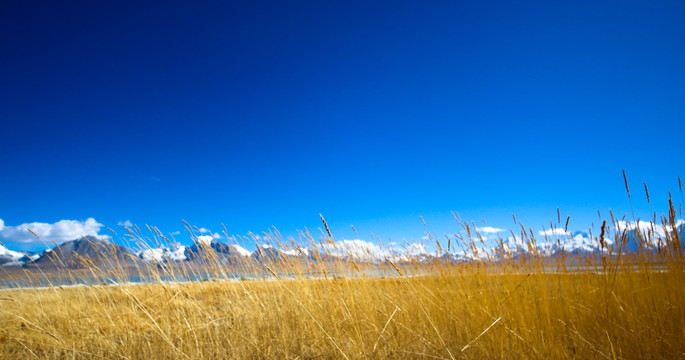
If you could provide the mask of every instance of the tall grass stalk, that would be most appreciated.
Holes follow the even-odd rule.
[[[599,235],[593,239],[602,246],[595,252],[579,254],[565,251],[561,240],[556,240],[560,250],[550,257],[544,251],[535,233],[513,218],[520,229],[510,234],[518,239],[519,249],[506,244],[502,237],[489,249],[477,227],[454,216],[466,235],[448,236],[443,247],[435,234],[432,238],[439,250],[434,256],[389,254],[384,260],[372,261],[373,253],[344,248],[344,242],[336,242],[323,216],[324,234],[317,240],[306,228],[297,239],[284,239],[276,228],[260,235],[250,234],[258,253],[254,257],[224,254],[199,238],[199,230],[185,223],[199,250],[190,261],[145,262],[110,244],[85,239],[98,251],[94,258],[81,256],[68,260],[55,256],[52,268],[30,266],[13,271],[4,268],[2,277],[38,287],[0,291],[0,358],[151,359],[281,358],[286,359],[339,358],[351,359],[454,358],[550,359],[583,358],[685,358],[685,272],[681,229],[673,200],[669,197],[669,212],[645,230],[628,231],[613,214],[602,222]],[[143,249],[177,245],[154,227],[147,227],[148,236],[136,226],[125,233],[125,240]],[[464,250],[476,255],[470,260],[448,255]],[[230,236],[224,227],[224,236],[236,244],[245,244],[246,239]],[[563,219],[559,211],[551,230],[559,230]],[[87,286],[62,285],[90,278]],[[564,232],[568,231],[569,217],[565,219]]]

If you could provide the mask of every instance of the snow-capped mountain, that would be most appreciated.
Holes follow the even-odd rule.
[[[293,249],[281,250],[281,251],[284,255],[291,256],[302,256],[309,257],[311,253],[309,249],[301,247],[297,247]]]
[[[187,259],[191,261],[196,260],[206,259],[208,252],[213,252],[218,256],[220,260],[229,262],[236,261],[244,261],[244,259],[252,256],[252,252],[236,244],[229,244],[221,242],[215,239],[208,240],[206,239],[199,239],[191,246],[186,248],[185,255]]]
[[[187,247],[182,245],[179,245],[172,248],[167,247],[151,248],[142,250],[136,253],[136,255],[145,261],[154,262],[179,261],[183,261],[188,259],[186,255]]]
[[[0,266],[20,266],[31,260],[28,256],[22,253],[14,251],[8,249],[4,246],[0,244]]]
[[[44,253],[34,261],[27,263],[27,265],[40,266],[46,267],[55,266],[73,268],[82,268],[88,266],[87,261],[100,265],[127,264],[132,263],[135,256],[132,251],[125,247],[111,243],[105,241],[93,236],[86,237],[66,242]]]
[[[257,250],[251,255],[254,259],[260,262],[272,262],[277,261],[288,254],[281,250],[276,248],[269,244],[259,244]]]
[[[685,249],[684,227],[685,221],[678,220],[674,231],[670,225],[655,225],[649,222],[618,222],[609,229],[602,240],[581,231],[571,233],[560,231],[537,239],[534,243],[518,236],[509,237],[499,246],[488,247],[474,246],[446,252],[429,251],[423,243],[406,244],[399,247],[384,247],[372,242],[357,239],[322,242],[317,248],[297,247],[281,249],[268,244],[259,244],[257,250],[252,252],[239,245],[221,242],[211,236],[200,236],[190,247],[177,244],[155,248],[146,248],[134,253],[129,249],[91,236],[70,241],[38,254],[13,251],[0,244],[0,266],[34,266],[47,267],[52,266],[83,267],[86,258],[96,264],[131,264],[137,260],[159,263],[189,261],[200,265],[209,258],[215,258],[224,263],[241,263],[253,261],[258,263],[279,261],[285,258],[299,258],[311,260],[333,261],[337,258],[349,258],[364,262],[380,262],[388,260],[397,262],[414,261],[444,261],[465,262],[483,260],[498,260],[526,255],[533,251],[542,256],[554,257],[560,254],[583,255],[615,253],[619,247],[616,243],[617,239],[622,242],[620,249],[625,252],[635,252],[638,248],[656,251],[663,246],[665,237],[673,239],[676,233]]]
[[[645,222],[639,221],[634,223],[621,221],[617,223],[616,230],[619,234],[620,239],[624,243],[623,247],[624,251],[633,252],[637,251],[638,247],[650,249],[656,249],[664,246],[664,242],[667,236],[672,237],[677,234],[680,240],[681,245],[685,245],[683,236],[685,225],[685,220],[682,219],[675,222],[675,232],[671,225],[658,225],[651,222]]]
[[[603,238],[604,246],[598,239],[594,239],[584,232],[577,231],[571,234],[547,238],[545,242],[537,243],[537,249],[539,253],[545,256],[553,256],[562,253],[580,255],[578,254],[600,253],[609,251],[614,242],[613,240],[606,236]],[[528,251],[527,247],[518,246],[518,250]]]

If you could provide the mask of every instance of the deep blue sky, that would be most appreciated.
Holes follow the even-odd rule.
[[[457,211],[466,219],[502,228],[512,227],[512,213],[535,230],[549,225],[559,206],[563,216],[571,215],[571,228],[583,230],[610,208],[621,215],[629,211],[621,170],[627,171],[639,215],[648,217],[642,182],[649,184],[655,210],[663,211],[669,189],[679,203],[678,175],[684,175],[685,93],[685,5],[682,1],[464,2],[353,2],[292,1],[228,3],[134,2],[15,2],[0,4],[0,166],[0,217],[6,226],[92,217],[115,230],[119,221],[156,225],[167,233],[184,229],[180,219],[217,231],[223,222],[232,234],[259,233],[274,225],[287,235],[306,226],[317,229],[319,212],[325,214],[338,238],[355,238],[348,225],[354,224],[366,240],[370,231],[383,238],[419,240],[425,231],[419,215],[438,233],[458,231],[449,211]]]

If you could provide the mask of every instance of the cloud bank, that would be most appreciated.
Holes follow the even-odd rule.
[[[506,230],[504,229],[487,226],[483,227],[480,227],[476,229],[477,231],[488,234],[489,233],[498,233]]]
[[[553,228],[555,229],[550,229],[537,232],[542,236],[555,236],[570,235],[571,233],[567,231],[562,228]]]
[[[26,223],[15,226],[11,226],[5,225],[4,221],[0,218],[0,240],[4,242],[9,242],[19,244],[26,246],[41,244],[52,244],[53,241],[59,245],[67,241],[77,239],[83,236],[94,236],[105,237],[98,234],[103,225],[93,218],[89,218],[84,221],[74,220],[63,220],[53,223],[44,223],[38,222]]]
[[[222,237],[220,233],[216,232],[212,232],[212,231],[206,228],[202,227],[202,228],[197,229],[202,235],[198,236],[198,239],[203,236],[207,236],[212,237],[215,239],[219,239]],[[209,235],[204,235],[205,234],[211,234]]]

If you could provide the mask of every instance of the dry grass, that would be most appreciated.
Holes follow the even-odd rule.
[[[407,278],[217,282],[59,288],[52,290],[20,290],[3,292],[0,320],[0,352],[3,358],[192,358],[417,358],[673,358],[685,357],[683,298],[685,294],[685,278],[681,272],[636,272],[616,274],[571,274],[493,275],[483,271],[455,272],[443,275]]]
[[[425,262],[414,259],[401,263],[385,262],[373,265],[354,258],[332,260],[321,257],[304,261],[279,260],[259,264],[266,280],[186,282],[108,286],[50,287],[42,289],[7,290],[0,292],[0,358],[141,359],[234,359],[265,358],[294,359],[343,358],[347,359],[424,358],[582,359],[685,358],[685,264],[678,232],[670,232],[656,252],[642,248],[628,256],[618,250],[629,241],[625,234],[616,234],[614,246],[602,255],[577,258],[561,255],[550,261],[531,250],[531,255],[460,263],[444,261]],[[220,279],[233,272],[250,270],[247,264],[224,265],[210,252],[203,266]],[[165,268],[147,267],[146,274],[166,275],[198,271],[178,264]],[[87,270],[97,276],[113,270],[93,266]],[[662,223],[674,224],[674,210]],[[383,276],[368,276],[372,268]],[[475,246],[469,229],[468,246]],[[322,276],[315,279],[307,277],[314,272]],[[530,233],[529,244],[537,242]]]

